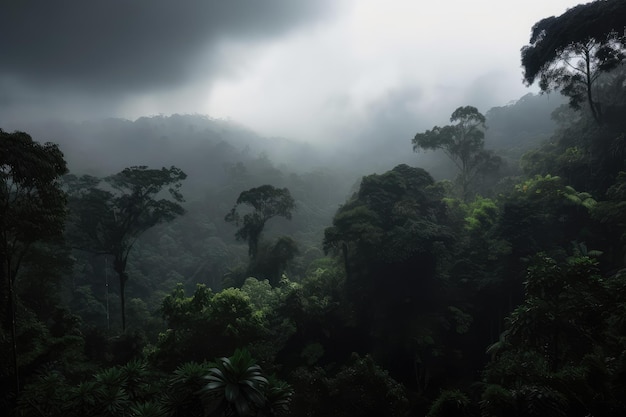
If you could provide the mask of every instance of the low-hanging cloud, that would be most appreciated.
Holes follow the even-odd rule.
[[[235,120],[266,136],[284,136],[317,143],[346,143],[366,137],[402,141],[418,130],[446,122],[451,112],[460,105],[476,105],[482,112],[519,97],[528,92],[522,83],[518,49],[526,43],[533,23],[542,18],[560,12],[577,0],[529,0],[523,4],[481,0],[469,3],[459,0],[426,3],[405,0],[110,0],[4,1],[0,7],[0,126],[6,130],[26,129],[32,120],[60,118],[77,121],[107,117],[135,118],[159,114],[196,113]]]

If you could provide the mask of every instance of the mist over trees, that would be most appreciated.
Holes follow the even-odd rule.
[[[233,122],[194,115],[154,116],[132,121],[117,119],[79,123],[58,122],[35,125],[30,133],[0,131],[0,371],[0,404],[14,416],[466,416],[470,417],[531,416],[624,416],[626,406],[626,119],[616,116],[626,108],[626,69],[623,63],[624,2],[609,0],[589,3],[537,23],[521,55],[526,82],[563,90],[564,95],[527,95],[514,102],[481,111],[471,103],[458,103],[447,124],[426,130],[416,127],[397,154],[394,141],[381,157],[387,138],[362,142],[352,154],[278,138],[265,138]],[[568,60],[582,50],[596,75]]]
[[[68,185],[69,205],[72,215],[67,228],[76,249],[103,256],[112,255],[113,268],[119,279],[122,325],[122,332],[126,327],[125,302],[125,287],[129,277],[126,271],[128,258],[133,247],[143,233],[158,224],[171,221],[185,212],[181,204],[184,200],[180,192],[181,182],[186,178],[186,174],[176,167],[158,169],[151,169],[143,166],[128,168],[103,180],[109,189],[98,187],[101,179],[89,176],[77,177],[68,177],[64,180]],[[167,187],[171,198],[155,199]]]
[[[492,152],[484,149],[484,131],[486,127],[486,118],[473,106],[458,107],[451,115],[450,120],[454,124],[441,127],[436,126],[426,132],[416,134],[412,141],[414,151],[425,150],[442,150],[449,159],[453,161],[458,170],[456,181],[460,190],[460,197],[466,201],[470,198],[474,184],[479,174],[497,174],[502,160]]]

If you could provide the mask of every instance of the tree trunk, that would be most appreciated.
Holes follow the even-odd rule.
[[[115,255],[114,265],[114,269],[118,275],[119,278],[120,288],[121,316],[122,316],[122,330],[124,333],[126,328],[125,305],[125,285],[128,279],[128,276],[125,271],[127,259],[122,255]]]
[[[120,296],[121,306],[122,326],[122,330],[124,333],[126,328],[125,305],[125,284],[127,280],[127,278],[126,274],[123,270],[122,272],[118,272],[120,283]]]
[[[592,91],[592,79],[590,63],[590,59],[591,59],[589,50],[585,50],[585,60],[586,68],[585,72],[586,80],[585,85],[586,83],[586,89],[587,97],[591,112],[594,119],[598,124],[601,124],[601,118],[598,112],[596,105],[593,100]]]
[[[559,354],[560,356],[559,337],[559,332],[555,329],[552,333],[551,338],[551,342],[549,342],[547,351],[549,367],[550,371],[554,373],[558,372],[560,365],[560,361]]]
[[[350,269],[349,264],[348,249],[348,245],[346,242],[342,242],[342,251],[344,263],[346,277],[346,281],[350,281]]]
[[[461,187],[461,193],[462,193],[461,197],[463,202],[467,203],[469,199],[469,186],[470,170],[469,165],[470,163],[469,158],[461,158],[461,171],[460,175]]]
[[[12,356],[14,369],[14,388],[16,397],[18,396],[20,389],[18,358],[17,347],[16,320],[14,286],[14,280],[11,273],[11,268],[10,261],[6,258],[2,260],[0,267],[0,282],[6,282],[7,288],[7,323],[10,327],[11,334]]]

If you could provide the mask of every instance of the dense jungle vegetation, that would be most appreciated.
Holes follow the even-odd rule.
[[[596,1],[537,23],[522,56],[525,81],[553,94],[551,100],[532,94],[483,114],[469,103],[460,103],[446,126],[437,126],[404,139],[414,164],[400,163],[373,174],[375,155],[361,154],[360,164],[316,151],[308,145],[262,138],[233,123],[196,116],[176,116],[42,126],[31,133],[0,131],[0,345],[1,405],[10,415],[23,416],[568,416],[626,416],[626,70],[624,66],[626,7],[619,1]]]

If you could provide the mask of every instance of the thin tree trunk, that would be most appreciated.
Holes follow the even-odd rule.
[[[11,316],[11,326],[12,348],[12,352],[14,367],[14,379],[16,397],[19,393],[20,389],[19,368],[18,363],[17,346],[16,323],[15,299],[12,282],[9,285],[9,308]]]
[[[11,266],[9,260],[5,258],[0,266],[0,274],[5,276],[0,278],[6,278],[8,292],[7,297],[7,309],[8,321],[11,328],[11,333],[12,355],[14,371],[14,387],[16,396],[19,394],[20,386],[17,344],[16,325],[16,319],[14,287],[14,280],[11,273]]]
[[[125,305],[125,290],[126,276],[125,272],[118,272],[120,283],[120,296],[121,306],[122,326],[122,330],[124,333],[126,328]]]
[[[461,199],[462,197],[463,202],[467,203],[469,199],[469,178],[470,176],[469,161],[463,158],[461,162],[462,163],[461,176],[461,190],[462,194]]]
[[[346,242],[342,242],[342,251],[344,262],[345,272],[347,281],[350,281],[350,271],[348,253],[348,245]]]
[[[126,267],[127,259],[124,255],[116,254],[114,262],[114,269],[118,275],[120,287],[121,317],[122,315],[122,331],[125,332],[126,327],[125,304],[125,285],[128,279],[128,276],[125,271]]]
[[[592,91],[592,80],[590,64],[590,54],[589,50],[585,50],[586,75],[586,83],[585,81],[586,87],[587,97],[591,112],[593,117],[595,121],[599,124],[601,123],[600,115],[599,115],[595,104],[593,100]]]

